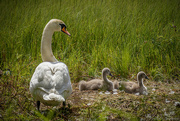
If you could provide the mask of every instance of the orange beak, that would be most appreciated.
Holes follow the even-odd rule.
[[[64,26],[61,30],[61,31],[70,36],[71,36],[69,32],[67,31],[65,27]]]

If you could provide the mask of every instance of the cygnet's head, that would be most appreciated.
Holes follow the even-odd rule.
[[[142,80],[142,78],[147,79],[149,79],[145,73],[146,72],[141,71],[137,74],[137,78],[141,78]]]
[[[104,68],[102,71],[103,76],[104,75],[108,75],[112,76],[112,75],[109,68]]]
[[[70,33],[66,30],[66,26],[64,22],[61,20],[55,19],[51,19],[48,23],[47,25],[49,29],[52,29],[54,31],[60,31],[70,36]]]

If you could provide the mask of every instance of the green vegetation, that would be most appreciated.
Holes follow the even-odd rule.
[[[47,115],[42,115],[35,111],[35,104],[29,92],[29,82],[34,71],[37,65],[42,62],[40,52],[40,47],[42,32],[46,24],[50,19],[55,18],[63,20],[67,24],[67,29],[72,36],[70,37],[62,33],[56,32],[53,36],[53,41],[52,46],[55,57],[66,64],[69,69],[72,83],[77,83],[85,76],[99,77],[101,70],[105,67],[109,67],[115,77],[119,78],[119,74],[123,78],[129,79],[130,75],[136,74],[141,70],[145,71],[153,81],[172,82],[179,81],[180,77],[180,13],[180,0],[63,0],[24,0],[20,1],[16,0],[0,0],[0,7],[0,70],[3,70],[3,74],[0,78],[0,98],[1,102],[0,107],[0,118],[6,119],[37,120],[40,118],[44,120],[52,119],[52,115],[55,115],[54,121],[59,117],[64,118],[56,111],[49,111]],[[143,111],[131,112],[124,110],[117,109],[116,107],[111,108],[106,103],[102,101],[90,107],[85,107],[82,109],[73,106],[70,112],[73,118],[74,112],[84,112],[83,119],[86,117],[92,119],[105,120],[105,115],[118,114],[114,117],[121,117],[120,119],[134,120],[139,119],[145,115]],[[164,119],[160,114],[162,110],[155,115],[155,119]],[[104,106],[107,113],[96,110]],[[4,70],[10,69],[11,73],[8,75]],[[140,102],[139,109],[144,108]],[[158,104],[164,103],[159,99]],[[151,105],[148,110],[155,108]],[[130,106],[133,110],[136,107]],[[161,97],[167,93],[162,93]],[[92,109],[95,113],[91,113]],[[75,103],[70,103],[74,106]],[[179,93],[180,90],[175,91]]]

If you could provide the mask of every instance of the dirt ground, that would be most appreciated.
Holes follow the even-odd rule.
[[[80,120],[94,120],[98,119],[109,120],[130,120],[134,119],[139,120],[180,120],[180,82],[177,82],[179,81],[169,83],[150,81],[145,81],[144,84],[147,88],[148,90],[148,94],[147,96],[143,95],[137,95],[125,93],[124,91],[117,90],[114,94],[113,90],[112,92],[104,92],[100,90],[91,90],[79,91],[77,83],[73,83],[72,86],[73,86],[73,90],[72,95],[68,98],[67,103],[71,104],[71,116],[66,118],[71,120],[73,115],[73,119]]]

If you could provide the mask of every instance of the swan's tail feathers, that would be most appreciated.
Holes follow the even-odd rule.
[[[124,87],[126,84],[127,83],[123,81],[119,81],[119,85],[120,87]]]
[[[82,91],[82,90],[86,90],[86,82],[83,80],[79,82],[79,90]]]
[[[47,101],[53,101],[60,102],[64,102],[65,100],[61,95],[53,94],[55,93],[51,93],[47,95],[43,95],[43,99]]]
[[[113,83],[114,85],[114,89],[119,89],[120,83],[120,81],[119,83],[116,79]]]
[[[124,90],[125,88],[125,82],[123,81],[119,81],[119,88],[120,90]]]
[[[109,85],[109,89],[107,90],[112,91],[114,87],[113,84],[113,83],[112,81]]]

